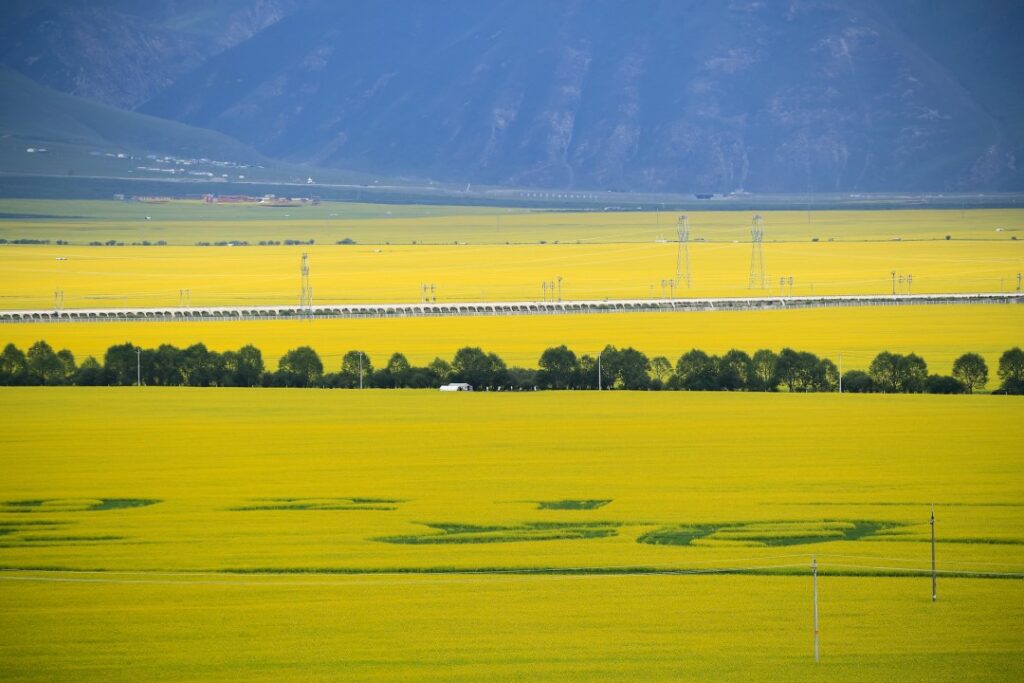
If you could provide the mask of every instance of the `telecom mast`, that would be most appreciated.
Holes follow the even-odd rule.
[[[752,247],[750,269],[748,283],[748,289],[752,289],[758,286],[762,289],[766,288],[766,277],[763,253],[763,237],[764,233],[763,218],[761,215],[753,215],[751,227]]]

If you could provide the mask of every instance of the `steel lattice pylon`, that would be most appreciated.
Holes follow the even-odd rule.
[[[688,218],[686,215],[681,215],[677,222],[677,231],[678,241],[676,271],[676,285],[680,286],[684,281],[687,288],[691,288],[691,275],[688,248],[689,235]]]
[[[758,287],[765,289],[767,285],[766,275],[763,252],[764,221],[762,215],[754,215],[752,218],[751,228],[752,246],[751,261],[748,282],[748,289],[752,289]]]

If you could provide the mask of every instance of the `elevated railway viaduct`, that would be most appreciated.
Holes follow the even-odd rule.
[[[0,310],[0,323],[77,322],[127,321],[282,320],[301,318],[403,318],[426,317],[545,315],[656,312],[779,310],[808,308],[957,304],[1024,304],[1024,293],[1001,293],[838,296],[642,299],[555,301],[409,303],[322,303],[305,306],[291,305],[182,307],[44,309],[38,310]]]

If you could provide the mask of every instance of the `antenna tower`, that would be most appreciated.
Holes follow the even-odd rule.
[[[303,252],[301,259],[301,286],[299,306],[312,306],[312,288],[310,284],[310,271],[308,259],[308,253]]]
[[[763,250],[764,223],[762,215],[753,215],[751,227],[752,247],[750,269],[748,283],[748,289],[752,289],[756,287],[763,289],[766,287],[766,276],[764,263]]]
[[[677,222],[677,229],[678,241],[676,271],[675,283],[677,286],[685,282],[686,287],[690,289],[691,281],[690,263],[688,251],[689,231],[687,215],[681,215]]]

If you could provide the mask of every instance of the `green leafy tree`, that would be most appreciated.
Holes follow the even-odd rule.
[[[463,347],[456,352],[451,365],[452,369],[451,377],[452,381],[468,383],[475,388],[494,387],[503,384],[507,373],[507,369],[504,362],[495,354],[486,354],[478,347]]]
[[[279,361],[279,368],[277,381],[284,386],[301,387],[315,386],[323,375],[323,364],[317,353],[311,347],[303,346],[287,352]]]
[[[359,350],[350,350],[342,357],[341,369],[338,375],[338,386],[345,388],[358,388],[361,382],[364,387],[368,385],[368,379],[374,372],[373,366],[368,355],[364,352]]]
[[[1002,382],[1001,389],[1008,394],[1024,395],[1024,351],[1019,347],[1015,347],[1004,352],[1000,357],[998,375]]]
[[[752,358],[749,388],[755,391],[775,391],[780,383],[776,373],[777,354],[767,349],[762,349],[755,352]]]
[[[449,382],[452,376],[453,369],[450,363],[436,356],[435,359],[428,364],[426,369],[431,379],[431,386],[439,386]]]
[[[74,384],[81,386],[100,386],[106,383],[103,367],[99,363],[94,357],[88,356],[81,364],[78,368],[74,380]]]
[[[870,393],[875,391],[875,385],[868,373],[860,370],[852,370],[843,374],[843,391],[850,393]]]
[[[671,362],[664,356],[658,356],[651,359],[651,373],[654,379],[663,384],[669,381],[673,373],[673,368]]]
[[[27,375],[28,369],[27,360],[24,352],[12,343],[8,343],[0,354],[0,380],[5,385],[15,385],[22,384],[27,381]]]
[[[689,391],[708,391],[717,389],[717,360],[700,349],[694,349],[682,355],[677,362],[672,387]]]
[[[28,350],[26,357],[29,377],[33,384],[53,385],[62,383],[64,376],[64,366],[50,345],[44,341],[36,341]]]
[[[136,348],[131,342],[109,347],[105,353],[103,366],[105,379],[110,385],[131,385],[136,383],[136,367],[137,361]]]
[[[732,349],[722,356],[717,362],[717,388],[732,391],[747,389],[751,383],[751,377],[753,370],[753,363],[751,357],[742,350]]]
[[[536,375],[536,381],[539,387],[555,389],[565,389],[574,385],[578,381],[579,367],[576,354],[565,346],[565,344],[557,347],[552,347],[545,350],[539,359],[539,370]]]
[[[62,349],[56,354],[61,366],[61,384],[73,384],[77,369],[73,353],[67,349]]]
[[[965,353],[955,360],[952,369],[952,376],[962,384],[969,394],[973,394],[975,390],[982,390],[988,382],[988,368],[986,362],[978,353]]]
[[[961,394],[966,393],[966,387],[961,381],[953,377],[949,376],[930,375],[926,379],[924,386],[924,392],[932,394]]]

